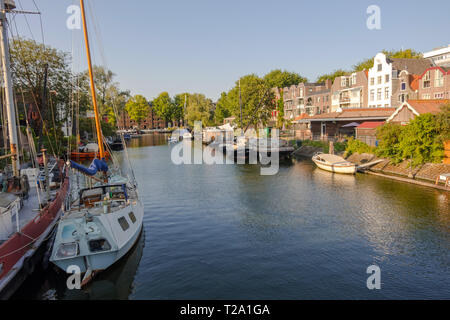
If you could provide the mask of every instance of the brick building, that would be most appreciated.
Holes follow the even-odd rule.
[[[284,102],[284,115],[286,120],[292,120],[301,115],[306,113],[310,115],[313,115],[325,112],[330,108],[330,91],[332,83],[330,79],[325,82],[319,83],[300,83],[297,85],[293,85],[282,89]],[[273,88],[277,100],[279,99],[281,90]]]
[[[150,107],[148,115],[145,119],[141,121],[140,125],[140,129],[162,129],[167,126],[164,120],[160,119],[154,112],[152,107]],[[128,130],[138,128],[138,123],[130,118],[127,112],[123,110],[120,114],[118,121],[118,125],[120,129]]]
[[[331,108],[330,112],[337,112],[335,111],[351,108],[363,108],[368,106],[368,71],[359,71],[346,76],[337,77],[334,81],[331,89],[332,93]]]
[[[419,76],[418,81],[418,99],[425,100],[429,100],[450,99],[450,68],[440,67],[431,67],[426,70]]]

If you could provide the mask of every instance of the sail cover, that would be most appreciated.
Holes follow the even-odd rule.
[[[81,172],[90,176],[94,176],[97,172],[101,171],[106,173],[108,170],[108,166],[106,162],[104,160],[94,159],[90,166],[88,168],[73,161],[69,161],[71,162],[71,167]]]

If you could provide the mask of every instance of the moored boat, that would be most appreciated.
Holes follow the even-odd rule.
[[[18,126],[16,122],[16,110],[14,105],[13,84],[11,75],[6,14],[15,8],[14,1],[10,0],[6,2],[2,0],[0,11],[1,53],[4,93],[4,106],[6,110],[8,121],[9,155],[3,156],[2,159],[11,158],[11,165],[3,168],[1,176],[2,191],[0,195],[0,299],[8,299],[34,270],[36,265],[41,263],[46,249],[45,245],[50,237],[60,216],[69,185],[69,181],[63,161],[56,161],[50,170],[44,149],[42,155],[43,173],[39,172],[39,163],[34,144],[34,140],[27,120],[27,125],[26,129],[30,154],[34,168],[20,169]]]
[[[318,153],[312,157],[312,161],[316,164],[318,168],[331,172],[335,173],[350,174],[355,174],[357,170],[357,165],[351,162],[350,162],[339,156],[331,154],[326,154]]]
[[[79,190],[77,201],[71,203],[70,208],[66,211],[58,225],[50,260],[61,269],[66,272],[71,272],[67,267],[74,266],[79,268],[79,272],[84,274],[81,285],[85,285],[92,280],[95,274],[112,266],[131,250],[139,237],[143,224],[144,208],[138,197],[137,184],[132,173],[128,180],[121,173],[118,165],[111,171],[104,158],[105,152],[96,96],[96,92],[91,60],[84,5],[84,1],[80,0],[80,7],[82,15],[91,90],[91,96],[93,105],[99,150],[99,159],[94,159],[89,168],[83,166],[73,161],[70,162],[70,167],[76,172],[85,176],[87,180],[87,185]],[[125,153],[128,153],[125,145]]]

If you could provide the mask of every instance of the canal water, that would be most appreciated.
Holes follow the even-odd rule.
[[[65,277],[50,268],[46,272],[38,270],[23,286],[14,298],[51,299],[423,299],[450,299],[450,198],[448,193],[377,177],[359,174],[351,176],[333,174],[316,169],[313,163],[307,160],[281,164],[278,175],[261,177],[259,165],[173,165],[170,156],[172,146],[166,145],[166,135],[145,135],[130,142],[129,155],[135,171],[145,208],[144,231],[136,247],[116,266],[100,275],[89,287],[81,291],[65,290]],[[367,267],[377,265],[381,270],[381,290],[369,290],[366,285]]]

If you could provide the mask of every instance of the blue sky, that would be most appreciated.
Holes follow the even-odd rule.
[[[216,0],[153,1],[149,0],[86,0],[93,9],[99,31],[91,30],[94,59],[97,64],[104,64],[117,74],[116,81],[120,82],[122,88],[131,90],[132,94],[142,94],[150,99],[165,91],[174,94],[182,92],[200,92],[215,100],[221,92],[230,89],[240,76],[250,73],[262,75],[276,68],[297,72],[313,81],[321,74],[340,68],[349,68],[361,60],[373,56],[382,49],[398,49],[410,47],[422,52],[441,46],[450,44],[450,0],[415,1],[411,0],[380,1],[372,0],[312,1]],[[79,71],[86,66],[80,30],[72,31],[66,28],[67,6],[79,3],[75,0],[35,0],[42,14],[45,43],[65,51],[74,52],[74,70]],[[40,21],[37,16],[28,16],[29,29],[23,16],[17,16],[15,21],[22,36],[41,40]],[[366,26],[367,15],[366,10],[369,5],[378,5],[381,9],[381,30],[370,31]],[[36,10],[32,0],[15,0],[17,5],[26,10]]]

